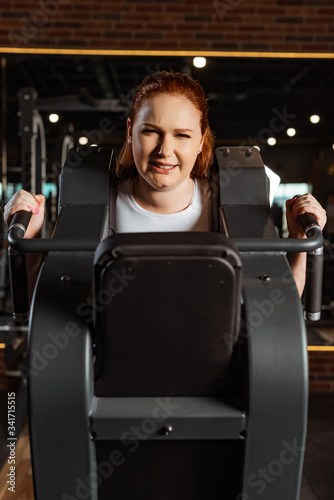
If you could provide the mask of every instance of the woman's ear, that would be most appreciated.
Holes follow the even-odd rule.
[[[127,139],[130,146],[132,145],[132,126],[130,118],[128,118],[127,121]]]

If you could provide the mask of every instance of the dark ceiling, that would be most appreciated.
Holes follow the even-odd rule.
[[[145,76],[157,70],[172,69],[189,73],[202,84],[209,99],[211,125],[217,138],[221,140],[231,139],[241,141],[251,138],[265,138],[269,128],[279,138],[286,138],[286,127],[295,126],[298,138],[334,137],[334,64],[333,60],[315,59],[209,58],[204,69],[194,69],[191,58],[175,57],[156,57],[32,55],[8,56],[7,69],[7,92],[11,111],[17,107],[17,94],[20,88],[27,86],[35,88],[38,93],[38,106],[41,111],[52,111],[61,113],[63,126],[67,121],[73,122],[75,129],[94,128],[100,115],[113,117],[117,126],[117,135],[123,135],[125,120],[131,101],[132,92]],[[321,117],[321,123],[316,126],[309,123],[308,116],[316,111]]]
[[[284,182],[293,182],[311,175],[313,159],[323,147],[332,158],[334,137],[334,61],[329,59],[231,58],[208,58],[206,68],[196,70],[190,57],[109,56],[59,55],[7,55],[7,66],[2,78],[6,92],[7,120],[8,165],[14,173],[20,162],[20,140],[18,136],[18,92],[24,87],[33,87],[38,93],[37,106],[44,120],[47,142],[48,169],[50,173],[54,164],[59,166],[63,137],[70,132],[76,142],[84,132],[100,129],[101,120],[107,118],[113,121],[113,132],[102,139],[117,152],[124,139],[125,126],[134,90],[145,76],[158,70],[171,69],[190,74],[202,84],[209,100],[209,118],[218,145],[251,144],[262,144],[263,158],[281,177]],[[47,118],[51,111],[60,114],[59,123],[51,124]],[[273,148],[265,147],[269,134],[277,138],[277,145]],[[319,125],[311,124],[308,117],[317,112],[321,118]],[[287,127],[296,127],[297,133],[294,139],[286,136]]]

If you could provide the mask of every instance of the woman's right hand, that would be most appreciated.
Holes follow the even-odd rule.
[[[33,216],[31,218],[29,225],[25,234],[25,238],[34,238],[39,237],[43,223],[44,217],[45,198],[42,194],[32,196],[32,194],[24,190],[18,190],[4,207],[4,219],[7,226],[9,227],[12,219],[15,213],[21,210],[32,212]]]

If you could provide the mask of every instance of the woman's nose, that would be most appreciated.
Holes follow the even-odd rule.
[[[163,136],[160,141],[158,147],[158,154],[165,158],[166,158],[172,155],[173,151],[173,139],[166,136]]]

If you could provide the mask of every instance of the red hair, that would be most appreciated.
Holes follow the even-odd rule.
[[[201,153],[197,157],[191,175],[192,178],[203,178],[207,177],[211,165],[214,143],[214,139],[208,121],[208,108],[206,96],[200,84],[193,79],[188,75],[172,71],[161,71],[146,77],[136,90],[133,101],[129,117],[131,124],[134,124],[138,113],[144,101],[161,94],[166,94],[179,95],[187,98],[196,108],[200,115],[200,120],[201,132],[204,139]],[[135,173],[135,165],[132,152],[132,149],[127,140],[125,141],[116,164],[116,175],[126,177]]]

